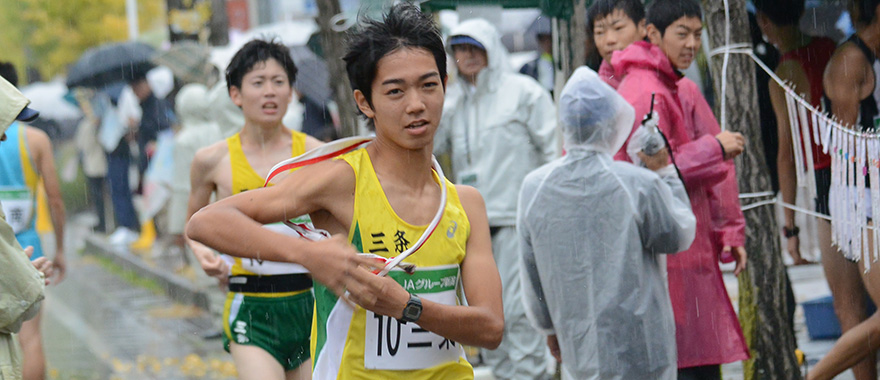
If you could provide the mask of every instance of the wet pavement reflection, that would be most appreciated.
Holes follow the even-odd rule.
[[[136,281],[107,260],[87,253],[83,241],[86,231],[74,221],[68,231],[69,277],[59,285],[48,288],[43,321],[45,344],[50,379],[234,379],[236,373],[230,357],[223,349],[220,339],[205,339],[214,329],[214,319],[210,313],[196,307],[173,302],[162,289],[142,280]]]

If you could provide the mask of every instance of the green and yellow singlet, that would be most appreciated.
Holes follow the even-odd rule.
[[[396,319],[378,315],[361,308],[353,309],[325,287],[315,283],[315,317],[312,324],[312,355],[314,362],[313,380],[340,379],[402,379],[411,380],[444,379],[473,379],[473,369],[466,360],[461,345],[421,328],[415,323],[400,323]],[[418,270],[411,276],[397,268],[387,274],[409,291],[427,300],[449,305],[460,304],[457,294],[460,277],[460,265],[465,257],[470,228],[468,220],[453,184],[443,177],[442,185],[447,187],[448,199],[439,225],[423,246],[405,261],[416,265]],[[389,258],[396,256],[418,240],[427,227],[411,225],[399,218],[388,202],[366,150],[360,149],[341,156],[354,170],[356,181],[353,218],[349,233],[349,241],[361,252],[370,253]],[[441,183],[435,172],[434,179]]]
[[[242,149],[240,135],[238,133],[226,139],[230,158],[232,178],[232,195],[263,187],[265,179],[254,170],[249,163]],[[235,257],[230,258],[232,263],[231,270],[231,276],[244,275],[273,275],[309,272],[301,265]],[[292,137],[292,144],[291,157],[300,155],[305,152],[305,143],[306,135],[296,131],[291,131]],[[303,292],[302,291],[291,293],[263,293],[245,294],[249,296],[274,297],[284,297]],[[290,228],[281,223],[264,226],[279,233],[290,234]],[[290,220],[296,223],[312,224],[307,214]]]

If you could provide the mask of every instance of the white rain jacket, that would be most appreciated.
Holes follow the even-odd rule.
[[[561,155],[555,109],[548,93],[533,78],[510,71],[507,60],[507,52],[496,29],[484,19],[472,19],[461,23],[451,31],[450,36],[464,35],[472,37],[486,47],[488,64],[477,76],[476,88],[472,92],[469,83],[454,77],[448,84],[441,123],[434,141],[434,152],[451,154],[454,183],[471,185],[480,191],[486,203],[489,226],[513,226],[516,218],[516,199],[522,180],[527,173]],[[454,61],[449,66],[452,72],[456,72]]]
[[[696,224],[686,192],[673,167],[668,166],[657,173],[623,162],[614,161],[612,155],[620,149],[632,128],[634,109],[589,68],[578,68],[563,90],[560,99],[560,120],[565,138],[567,155],[532,172],[525,178],[520,195],[517,227],[520,238],[523,294],[527,314],[534,326],[548,335],[556,335],[560,345],[564,379],[675,379],[677,374],[674,317],[657,254],[678,252],[687,249],[693,240]]]
[[[174,138],[174,176],[169,211],[169,230],[173,233],[182,233],[187,215],[188,200],[191,187],[190,178],[190,168],[196,152],[200,149],[223,139],[220,129],[211,119],[211,105],[208,101],[208,89],[202,84],[188,84],[179,91],[176,97],[175,110],[180,122],[181,128]]]

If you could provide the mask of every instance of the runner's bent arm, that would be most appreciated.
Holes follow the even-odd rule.
[[[502,339],[504,325],[500,276],[493,258],[487,218],[484,203],[476,189],[468,186],[456,186],[462,204],[468,217],[471,229],[466,248],[466,255],[461,267],[462,280],[468,305],[442,305],[422,298],[423,310],[417,323],[420,327],[458,343],[490,349],[497,348]],[[350,299],[359,305],[376,313],[400,319],[410,294],[392,278],[376,276],[363,268],[350,273],[358,281],[349,285]]]
[[[215,167],[220,160],[219,146],[215,144],[197,151],[190,167],[190,179],[191,185],[187,211],[187,223],[191,219],[192,215],[202,208],[210,203],[211,197],[216,188],[216,183],[212,178]],[[222,281],[228,273],[225,263],[220,257],[216,256],[210,248],[189,238],[188,234],[184,234],[186,242],[199,262],[202,268],[208,275],[216,277]]]
[[[769,82],[769,93],[777,122],[778,140],[777,166],[779,187],[784,202],[795,205],[797,194],[796,167],[794,158],[791,128],[786,102],[785,92],[772,78]],[[776,72],[783,80],[791,81],[797,92],[802,94],[808,102],[811,102],[810,95],[810,84],[798,61],[790,60],[779,65]],[[789,238],[787,251],[797,265],[802,262],[799,249]],[[784,207],[784,227],[793,228],[795,224],[795,211]]]
[[[234,256],[281,262],[289,262],[301,264],[309,270],[315,280],[325,285],[337,295],[342,295],[354,280],[349,275],[361,265],[372,268],[377,264],[371,259],[359,257],[353,247],[341,236],[314,242],[273,232],[263,227],[264,224],[280,222],[296,216],[329,209],[336,216],[349,198],[348,208],[351,208],[354,180],[353,170],[343,161],[329,161],[308,166],[294,172],[275,186],[252,190],[229,197],[207,206],[194,214],[187,226],[186,233],[192,239],[220,251]]]

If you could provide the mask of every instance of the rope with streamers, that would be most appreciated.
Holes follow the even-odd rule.
[[[749,43],[738,43],[713,49],[708,56],[733,53],[747,55],[783,89],[786,97],[786,106],[789,118],[798,187],[806,188],[811,198],[816,196],[815,169],[813,165],[813,142],[832,158],[830,199],[829,203],[830,217],[774,199],[756,202],[743,206],[742,211],[765,205],[777,203],[786,208],[832,221],[832,241],[849,260],[865,260],[866,271],[870,268],[870,261],[880,260],[880,229],[866,223],[868,212],[880,216],[880,134],[876,131],[857,131],[845,126],[838,120],[815,107],[794,91],[790,84],[780,78],[755,55]],[[722,92],[722,125],[726,123],[725,104],[726,93]],[[873,234],[873,250],[868,249],[868,234]],[[874,257],[869,257],[872,250]]]

